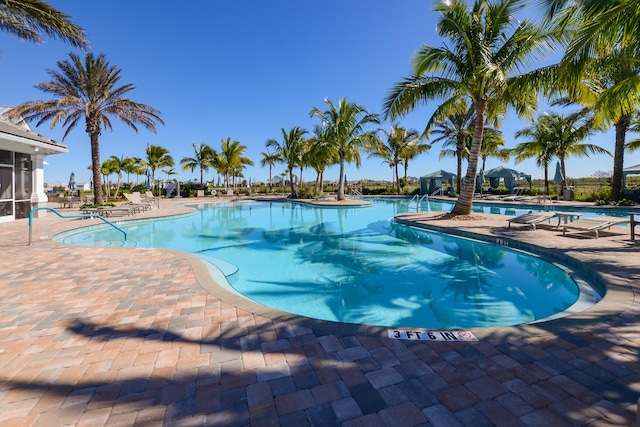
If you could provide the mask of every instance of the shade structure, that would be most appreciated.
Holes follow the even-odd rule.
[[[485,179],[489,179],[491,187],[496,188],[498,187],[501,179],[504,181],[505,186],[512,195],[514,191],[515,183],[516,179],[520,178],[525,179],[531,184],[531,175],[512,169],[500,166],[484,172]]]
[[[442,187],[443,180],[444,181],[448,182],[450,186],[453,186],[453,182],[458,176],[454,173],[443,170],[439,170],[420,177],[420,194],[430,194]]]

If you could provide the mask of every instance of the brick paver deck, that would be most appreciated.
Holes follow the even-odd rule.
[[[479,342],[424,342],[387,339],[381,328],[357,328],[304,319],[243,302],[218,289],[196,258],[173,251],[152,249],[68,246],[49,240],[54,233],[95,222],[91,220],[62,220],[52,215],[34,220],[34,244],[27,247],[27,220],[0,225],[0,426],[203,425],[236,426],[492,426],[633,425],[640,391],[640,306],[637,295],[640,278],[640,248],[623,235],[606,235],[597,240],[565,236],[551,228],[507,227],[504,218],[487,214],[482,221],[432,221],[423,217],[408,218],[427,227],[441,227],[514,246],[545,247],[547,252],[610,286],[606,298],[591,310],[563,319],[530,326],[476,330]],[[131,218],[188,212],[175,201],[163,201],[161,208]]]

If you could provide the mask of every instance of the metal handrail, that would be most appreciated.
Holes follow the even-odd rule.
[[[57,215],[62,218],[96,218],[100,219],[104,222],[113,227],[117,230],[123,233],[125,242],[127,239],[127,233],[123,230],[114,224],[103,217],[97,214],[91,214],[69,215],[64,215],[59,212],[55,209],[50,207],[39,207],[31,210],[29,214],[29,241],[28,246],[32,245],[32,235],[33,215],[35,211],[42,210],[47,210],[51,211]]]
[[[414,200],[416,200],[416,212],[419,212],[421,202],[426,199],[427,205],[427,211],[429,207],[429,195],[427,194],[423,195],[415,194],[417,195],[413,196],[409,203],[408,209],[411,209],[411,205]]]

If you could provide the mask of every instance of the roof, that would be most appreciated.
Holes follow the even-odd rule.
[[[432,179],[450,179],[458,177],[455,173],[449,172],[443,170],[439,170],[426,175],[425,175],[419,178]]]
[[[0,139],[7,140],[13,142],[21,143],[34,146],[43,146],[50,148],[52,153],[67,152],[67,146],[50,138],[46,137],[31,130],[26,122],[22,121],[18,123],[13,122],[6,117],[6,113],[11,107],[0,107]]]
[[[628,167],[623,169],[623,173],[631,174],[640,173],[640,164],[637,165]]]
[[[530,180],[531,175],[518,171],[500,166],[484,172],[484,178],[503,178],[507,177],[524,178],[529,178]]]

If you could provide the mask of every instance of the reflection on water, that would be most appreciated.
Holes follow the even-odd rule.
[[[370,207],[348,208],[322,208],[289,203],[253,203],[218,205],[204,205],[192,216],[139,224],[125,228],[131,241],[142,247],[166,247],[219,259],[234,265],[239,269],[233,284],[239,292],[263,304],[286,311],[320,319],[394,327],[439,328],[509,325],[533,321],[556,313],[570,306],[578,297],[576,284],[562,270],[535,257],[495,246],[395,224],[388,221],[395,214],[408,211],[408,200],[382,200]],[[98,232],[94,230],[65,238],[68,243],[85,244],[89,241],[108,240],[111,230]]]

